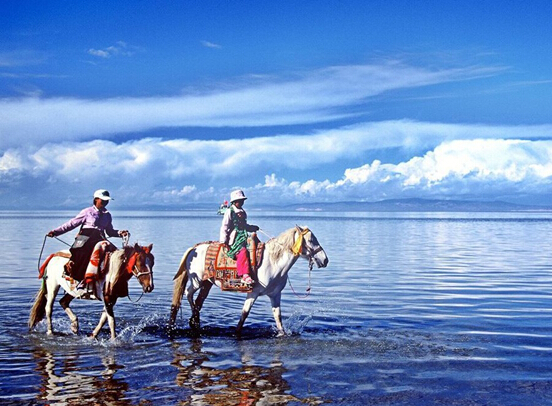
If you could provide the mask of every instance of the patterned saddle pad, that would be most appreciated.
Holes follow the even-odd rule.
[[[206,253],[205,264],[204,280],[213,278],[220,281],[221,289],[225,291],[251,292],[252,288],[250,286],[242,284],[241,277],[237,275],[236,261],[230,258],[226,254],[226,249],[222,243],[218,242],[210,242]],[[256,246],[256,253],[252,249],[252,244],[249,244],[250,247],[249,252],[251,261],[252,273],[251,275],[254,280],[256,279],[256,269],[260,266],[264,249],[264,243],[258,242]]]

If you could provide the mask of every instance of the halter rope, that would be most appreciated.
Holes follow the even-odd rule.
[[[43,243],[40,252],[38,260],[38,271],[40,272],[41,259],[43,254],[43,251],[45,247],[46,240],[48,237],[47,233],[44,237]],[[54,236],[55,239],[70,247],[72,245]]]
[[[307,254],[309,261],[308,284],[305,295],[299,295],[294,289],[292,285],[291,280],[288,272],[287,276],[290,287],[295,296],[301,299],[307,298],[310,294],[311,290],[311,273],[314,264],[313,259],[313,255],[322,250],[320,248]],[[303,243],[303,237],[310,231],[307,227],[306,229],[301,231],[292,249],[294,256],[299,256],[301,252]],[[281,246],[283,246],[279,241],[265,232],[261,229],[258,230],[276,242]]]

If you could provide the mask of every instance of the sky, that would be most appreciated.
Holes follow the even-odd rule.
[[[323,202],[368,201],[411,198],[492,201],[549,205],[552,188],[552,1],[321,0],[317,1],[125,1],[3,0],[0,4],[0,209],[82,208],[90,204],[95,189],[109,189],[118,208],[188,208],[203,205],[218,207],[234,189],[243,188],[251,207]]]

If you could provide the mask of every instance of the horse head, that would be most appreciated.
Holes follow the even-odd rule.
[[[145,246],[141,246],[135,243],[127,263],[127,271],[136,277],[142,286],[144,293],[148,293],[154,290],[153,275],[154,257],[151,253],[153,245]]]
[[[313,232],[307,227],[302,228],[296,225],[296,236],[294,245],[292,249],[295,255],[299,255],[308,259],[310,264],[316,263],[318,268],[322,268],[328,266],[329,260],[323,248],[322,248]]]

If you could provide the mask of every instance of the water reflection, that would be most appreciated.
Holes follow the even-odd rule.
[[[323,402],[318,398],[299,398],[289,393],[291,388],[283,376],[287,371],[280,359],[280,352],[275,350],[269,367],[252,364],[252,355],[243,345],[237,344],[241,359],[241,365],[236,367],[218,368],[210,365],[215,355],[203,350],[203,343],[201,338],[194,338],[189,341],[188,345],[173,342],[174,359],[171,365],[178,369],[176,380],[177,385],[190,389],[190,394],[188,399],[181,401],[181,404],[204,405],[233,405],[246,406],[262,404],[286,404],[290,402],[299,402],[305,404],[319,404]]]
[[[114,377],[116,371],[124,367],[117,364],[112,355],[102,355],[100,359],[103,369],[97,374],[83,373],[83,368],[79,363],[79,352],[70,354],[66,352],[56,355],[50,350],[37,347],[33,353],[36,363],[36,370],[41,378],[41,386],[37,396],[37,402],[46,402],[50,405],[65,405],[69,404],[90,405],[106,404],[131,405],[132,403],[124,400],[125,394],[128,390],[128,384],[123,380]]]

